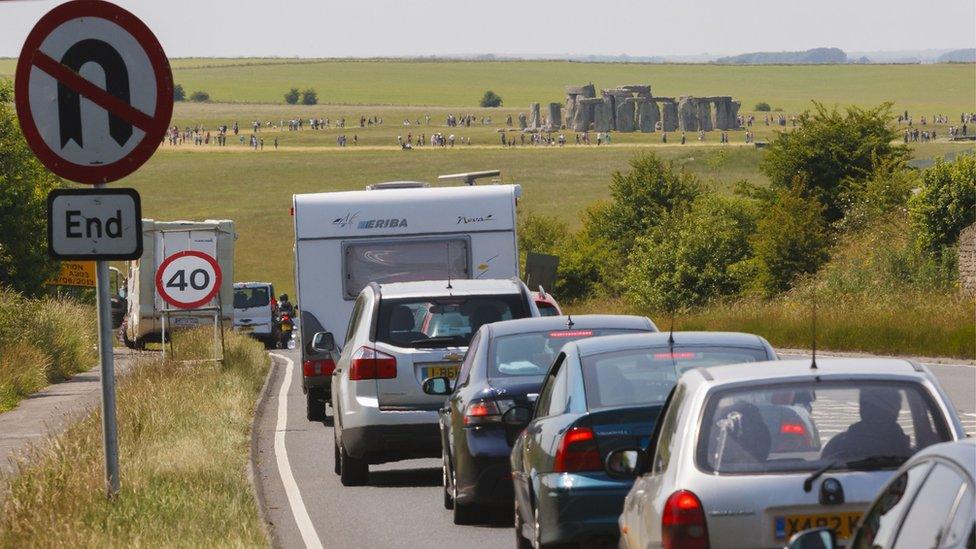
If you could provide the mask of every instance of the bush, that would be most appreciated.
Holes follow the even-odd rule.
[[[603,207],[591,209],[585,221],[591,233],[611,243],[622,256],[629,252],[637,238],[672,214],[688,207],[698,197],[704,193],[704,188],[694,175],[658,158],[653,152],[637,153],[630,163],[631,170],[625,173],[614,171],[609,187],[611,201]]]
[[[524,257],[529,253],[537,253],[555,255],[559,255],[561,246],[569,233],[567,225],[553,216],[539,214],[530,211],[519,214],[517,231],[519,252],[521,256],[521,261],[524,266]]]
[[[60,179],[43,167],[26,144],[12,108],[12,87],[9,80],[0,79],[0,288],[9,287],[28,296],[41,295],[45,290],[45,281],[58,271],[58,264],[48,256],[46,239],[47,227],[47,194],[52,190],[63,186]]]
[[[842,198],[844,204],[845,214],[838,226],[846,231],[859,230],[895,213],[904,215],[907,211],[907,203],[913,189],[919,185],[918,171],[908,169],[900,162],[881,164],[866,181],[852,186]]]
[[[976,221],[976,156],[969,154],[959,155],[953,163],[938,159],[933,167],[923,170],[919,192],[909,200],[909,213],[912,225],[920,246],[925,250],[932,253],[941,254],[944,248],[955,244],[962,230]]]
[[[502,106],[503,102],[501,97],[490,90],[487,90],[483,96],[480,101],[480,106],[487,108],[493,108]]]
[[[759,102],[755,104],[754,110],[760,112],[770,112],[772,109],[770,105],[766,102]]]
[[[204,91],[193,91],[190,96],[190,100],[194,102],[210,102],[210,96],[208,92]]]
[[[300,93],[298,88],[292,88],[283,96],[287,104],[296,105],[299,101],[300,97]]]
[[[790,190],[781,190],[763,204],[762,213],[757,222],[756,231],[750,239],[754,255],[747,268],[751,270],[753,288],[766,295],[772,295],[789,289],[799,275],[814,273],[827,259],[829,242],[822,212],[823,208],[814,198],[803,196],[798,187]]]
[[[638,306],[657,311],[669,311],[703,304],[716,298],[738,293],[742,283],[736,272],[736,265],[747,258],[749,251],[748,239],[755,226],[755,216],[752,204],[742,199],[713,196],[705,196],[696,201],[688,212],[676,214],[636,241],[627,275],[628,294]]]
[[[301,92],[301,101],[303,105],[316,105],[318,102],[318,98],[317,93],[313,88],[309,88]]]
[[[186,100],[186,94],[184,89],[181,84],[176,84],[173,89],[174,101],[179,102]]]
[[[898,134],[890,125],[890,103],[866,110],[851,105],[842,115],[836,108],[829,111],[822,105],[815,102],[815,113],[805,112],[798,117],[799,127],[792,132],[780,132],[770,146],[767,154],[760,164],[760,169],[769,179],[774,188],[790,189],[799,182],[801,195],[820,201],[826,221],[832,223],[840,219],[844,211],[842,197],[849,194],[848,189],[874,174],[881,165],[905,162],[911,153],[905,145],[892,145]]]
[[[560,300],[574,301],[606,293],[605,283],[607,270],[615,270],[611,267],[618,264],[609,244],[600,238],[589,234],[585,229],[566,238],[559,254],[560,262],[554,293]]]

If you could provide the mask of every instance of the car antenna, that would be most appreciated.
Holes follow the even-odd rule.
[[[446,242],[445,244],[447,252],[446,258],[447,276],[447,289],[452,290],[451,272],[450,253],[450,243]]]
[[[816,322],[817,303],[815,291],[812,296],[812,356],[810,368],[814,370],[818,368],[816,361],[817,333]]]
[[[677,372],[677,368],[676,361],[674,354],[674,345],[675,341],[673,336],[674,330],[674,326],[675,310],[672,306],[671,311],[669,333],[668,344],[669,352],[674,370]]]
[[[572,328],[575,324],[573,320],[572,319],[571,314],[568,315],[567,328]]]

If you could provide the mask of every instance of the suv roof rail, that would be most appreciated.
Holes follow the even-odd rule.
[[[385,182],[368,185],[365,189],[370,190],[383,190],[396,189],[419,188],[428,188],[430,183],[413,181],[393,181],[391,182]]]
[[[438,181],[463,180],[466,185],[473,186],[476,180],[479,179],[501,176],[501,170],[488,170],[486,171],[469,172],[443,175],[438,177]]]

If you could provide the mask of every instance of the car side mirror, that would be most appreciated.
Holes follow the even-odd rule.
[[[826,526],[802,531],[792,536],[789,541],[788,545],[788,549],[834,549],[837,545],[836,535],[833,529]]]
[[[502,416],[501,420],[505,428],[506,440],[509,446],[514,445],[514,441],[531,421],[533,413],[533,409],[525,406],[513,406],[506,411]]]
[[[336,347],[334,336],[329,332],[317,332],[313,337],[310,345],[312,350],[316,352],[327,353],[331,353],[335,351]]]
[[[640,473],[641,466],[645,454],[642,450],[631,448],[614,450],[609,454],[605,461],[605,468],[609,476],[616,478],[627,479],[636,478]]]
[[[448,377],[441,376],[425,379],[422,385],[422,391],[426,394],[438,396],[446,396],[451,394],[453,390],[451,385],[451,381]]]

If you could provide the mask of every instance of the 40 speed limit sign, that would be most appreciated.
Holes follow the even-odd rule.
[[[214,258],[200,251],[188,250],[168,256],[158,267],[155,281],[158,294],[167,303],[179,309],[192,309],[199,308],[211,301],[218,292],[221,285],[221,269]]]

